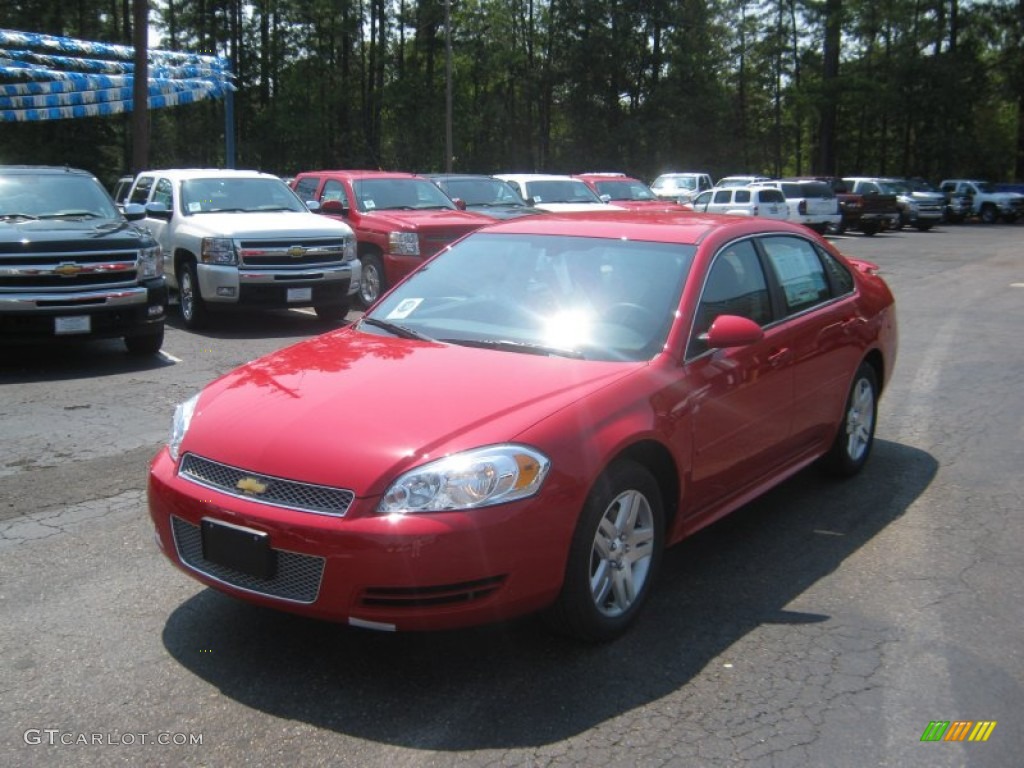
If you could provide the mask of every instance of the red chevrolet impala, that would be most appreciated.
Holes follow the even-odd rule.
[[[150,510],[163,551],[174,564],[207,585],[249,602],[379,630],[438,629],[485,623],[542,610],[558,630],[589,640],[612,639],[636,618],[655,582],[662,551],[814,462],[841,476],[858,472],[871,451],[878,402],[895,362],[897,327],[892,295],[872,265],[842,257],[832,245],[803,227],[747,217],[607,213],[524,218],[476,231],[446,249],[393,289],[356,324],[258,359],[215,381],[176,409],[170,443],[152,462],[149,487]]]

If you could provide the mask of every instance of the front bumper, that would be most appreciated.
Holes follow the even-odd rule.
[[[49,292],[0,294],[0,337],[4,343],[24,344],[81,339],[115,338],[146,335],[155,332],[165,321],[169,291],[162,276],[131,287],[67,293]]]
[[[216,304],[229,304],[277,308],[312,306],[342,303],[357,292],[361,273],[361,265],[357,259],[340,265],[311,267],[298,270],[255,269],[246,267],[199,264],[197,268],[200,291],[205,302]]]
[[[545,607],[555,599],[560,588],[575,515],[561,517],[539,498],[477,510],[431,514],[381,516],[372,512],[377,500],[356,498],[342,516],[294,510],[258,502],[202,486],[178,474],[178,466],[164,449],[152,462],[149,483],[149,507],[161,550],[173,563],[198,581],[246,601],[315,618],[383,630],[432,630],[462,627],[507,619]],[[277,568],[272,578],[260,578],[204,557],[201,527],[204,518],[267,534]]]

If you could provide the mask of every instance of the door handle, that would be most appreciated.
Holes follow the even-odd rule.
[[[771,351],[768,355],[767,359],[769,364],[773,366],[777,366],[782,363],[788,360],[790,356],[790,348],[782,348]]]

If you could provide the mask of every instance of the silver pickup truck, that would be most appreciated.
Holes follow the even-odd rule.
[[[167,283],[179,294],[181,314],[186,326],[194,330],[208,323],[211,310],[233,308],[284,308],[313,307],[321,320],[343,320],[359,287],[361,272],[353,231],[347,224],[314,214],[279,177],[254,171],[213,169],[174,169],[144,172],[136,177],[127,199],[129,204],[139,203],[146,207],[145,224],[162,247]]]

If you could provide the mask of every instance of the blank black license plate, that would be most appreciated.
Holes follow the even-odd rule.
[[[276,552],[271,549],[269,535],[265,532],[226,523],[208,518],[203,518],[201,530],[203,558],[209,561],[264,580],[273,578],[276,571]]]

